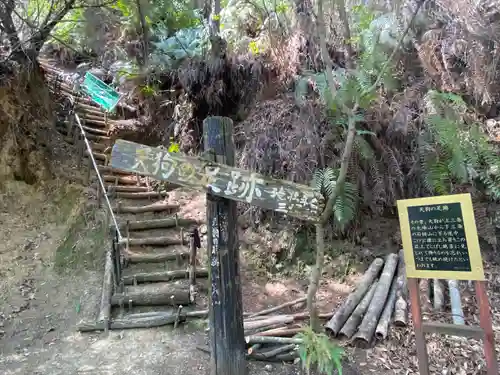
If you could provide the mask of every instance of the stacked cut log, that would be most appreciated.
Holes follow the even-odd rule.
[[[369,347],[376,339],[381,340],[386,339],[392,318],[398,318],[401,324],[406,325],[407,315],[407,300],[406,281],[403,256],[403,251],[398,254],[389,254],[386,259],[376,258],[371,264],[354,290],[326,324],[325,328],[331,335],[349,339],[358,347]]]
[[[364,348],[372,346],[375,342],[386,339],[391,324],[396,327],[406,327],[408,323],[409,300],[403,250],[396,254],[390,254],[384,259],[378,258],[373,261],[354,290],[335,313],[325,326],[327,332],[333,336],[348,339],[356,346]],[[460,302],[460,294],[457,281],[435,279],[431,280],[419,279],[420,299],[419,304],[424,313],[429,311],[440,312],[444,310],[445,304],[446,285],[449,289],[449,296],[454,324],[464,324],[462,308]]]

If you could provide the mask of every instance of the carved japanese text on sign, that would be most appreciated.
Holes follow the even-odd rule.
[[[178,153],[169,153],[161,149],[121,140],[117,140],[113,148],[110,165],[115,168],[153,177],[159,180],[167,181],[178,185],[209,190],[215,195],[234,200],[244,202],[267,209],[285,213],[291,216],[310,221],[317,221],[324,207],[322,198],[315,190],[310,187],[285,181],[269,178],[259,174],[221,164],[213,163],[202,158],[186,156]]]
[[[408,277],[474,280],[483,280],[484,276],[471,199],[469,194],[454,195],[397,201]]]

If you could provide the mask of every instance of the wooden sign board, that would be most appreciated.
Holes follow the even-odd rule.
[[[214,195],[232,200],[248,203],[262,208],[285,213],[291,216],[308,221],[317,222],[324,208],[324,201],[321,195],[311,187],[282,180],[273,179],[256,173],[205,160],[201,157],[193,157],[175,153],[170,153],[161,149],[122,140],[117,140],[113,148],[110,163],[111,167],[143,175],[182,186],[201,189],[208,191]]]
[[[484,272],[470,194],[451,195],[401,200],[397,202],[403,247],[405,255],[406,270],[408,278],[427,278],[469,280],[484,280]]]

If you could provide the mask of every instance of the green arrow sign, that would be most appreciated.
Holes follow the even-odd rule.
[[[102,107],[106,112],[111,112],[117,104],[120,99],[120,95],[113,88],[106,84],[88,71],[85,76],[84,81],[81,87],[84,92],[96,103]]]

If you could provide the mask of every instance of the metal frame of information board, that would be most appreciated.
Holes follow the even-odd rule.
[[[412,317],[414,325],[419,371],[420,375],[430,375],[428,354],[425,339],[425,333],[437,333],[449,335],[474,338],[483,341],[485,357],[488,375],[499,375],[490,308],[485,285],[482,261],[470,194],[453,195],[403,200],[397,201],[404,250]],[[415,268],[415,262],[408,208],[418,206],[446,205],[453,203],[460,203],[463,223],[470,263],[470,271],[423,270]],[[475,280],[476,297],[479,309],[480,327],[434,322],[423,322],[420,301],[419,279],[444,279]]]

